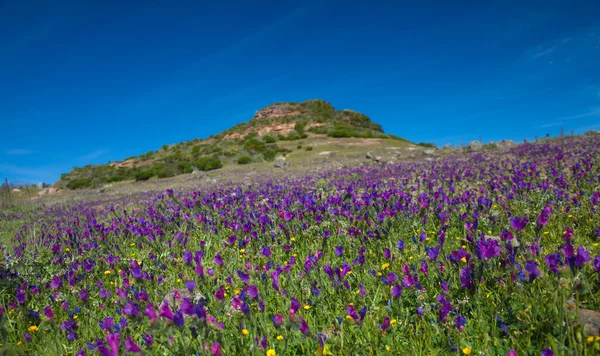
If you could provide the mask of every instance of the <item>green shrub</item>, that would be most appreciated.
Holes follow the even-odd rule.
[[[208,157],[202,157],[193,163],[194,166],[199,170],[204,171],[208,171],[216,169],[222,168],[222,163],[221,161],[218,157],[212,156]]]
[[[241,165],[248,164],[251,162],[251,158],[248,156],[243,156],[238,158],[237,163]]]
[[[312,151],[313,149],[313,147],[312,146],[309,146],[305,147],[305,150],[308,151]]]
[[[271,144],[276,142],[276,141],[274,137],[270,135],[267,135],[262,137],[262,141],[268,144]]]
[[[148,170],[138,171],[135,175],[135,180],[138,181],[145,181],[149,179],[155,175],[155,172],[151,169],[146,169]]]
[[[297,147],[297,149],[302,149],[302,145],[300,144],[298,144]]]
[[[89,188],[93,187],[93,182],[91,178],[81,178],[72,180],[68,183],[67,184],[67,188],[70,189],[76,189]]]

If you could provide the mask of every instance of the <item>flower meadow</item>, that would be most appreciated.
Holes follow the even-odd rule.
[[[600,311],[600,138],[582,137],[519,145],[507,151],[466,154],[436,160],[355,168],[296,178],[259,181],[250,186],[227,185],[202,191],[166,191],[128,196],[108,201],[91,201],[47,207],[42,211],[31,211],[29,219],[14,237],[14,248],[5,246],[0,261],[0,354],[76,355],[169,354],[186,355],[292,355],[296,354],[375,355],[407,353],[413,355],[483,354],[488,355],[600,355],[600,338],[588,334],[576,315],[581,308]]]

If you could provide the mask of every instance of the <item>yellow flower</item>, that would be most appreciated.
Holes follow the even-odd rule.
[[[130,257],[134,258],[132,257],[135,257],[135,253],[131,253],[130,256]]]
[[[237,288],[234,290],[234,294],[239,294],[240,290],[241,289]]]
[[[33,325],[29,327],[28,330],[28,331],[33,332],[34,332],[38,331],[38,327],[35,325]]]
[[[390,319],[390,325],[392,325],[396,323],[398,321],[396,319],[392,319],[391,321]]]
[[[293,236],[290,240],[291,242],[295,242],[296,240]]]
[[[549,234],[549,233],[550,232],[546,231],[542,234],[546,235]]]
[[[77,319],[78,317],[79,316],[75,315],[74,314],[73,319]]]
[[[428,237],[424,240],[429,241],[430,241],[430,238]]]
[[[410,255],[409,260],[413,260],[413,256],[411,256]]]
[[[18,341],[17,344],[18,346],[22,346],[23,344],[23,342],[22,341]]]
[[[382,270],[384,270],[388,268],[390,264],[388,263],[384,263],[381,267]]]
[[[276,356],[276,353],[274,349],[270,349],[266,352],[266,356]]]
[[[65,248],[65,252],[70,252],[70,249],[69,248]]]
[[[346,315],[346,319],[348,320],[352,320],[352,317],[350,315]]]
[[[461,262],[466,263],[467,263],[467,261],[466,257],[462,257],[464,258],[461,258]]]
[[[303,308],[306,310],[310,310],[311,308],[311,306],[309,305],[305,305]]]
[[[293,257],[297,257],[297,253],[296,255],[294,252]]]
[[[328,351],[328,345],[324,345],[324,347],[323,348],[319,347],[317,350],[317,354],[322,355],[326,355],[331,354]]]
[[[389,346],[384,347],[386,348],[386,351],[391,352],[391,347]]]
[[[240,254],[243,254],[245,251],[245,249],[243,248],[239,250]]]
[[[12,309],[7,313],[10,315],[12,315],[14,313],[14,309]]]
[[[242,335],[246,336],[247,334],[248,336],[249,332],[247,329],[242,329],[241,331]]]
[[[130,247],[136,246],[135,245],[135,243],[130,243]]]
[[[112,274],[111,273],[111,271],[109,270],[107,270],[103,273],[106,275]]]
[[[177,281],[179,283],[181,283],[181,279],[178,278]]]
[[[471,353],[471,348],[467,347],[463,348],[462,352],[466,355],[472,354]]]
[[[466,245],[462,245],[461,247],[462,249],[466,249]]]
[[[379,277],[383,275],[382,274],[381,272],[377,272],[377,276]]]
[[[276,338],[278,341],[282,341],[284,338],[282,335],[278,335]]]
[[[488,230],[488,234],[491,235],[492,233],[492,231],[490,230]]]
[[[594,341],[594,337],[593,336],[589,336],[587,339],[588,344],[589,343],[592,343]]]
[[[600,244],[600,243],[593,243],[594,248],[595,247],[598,247]]]

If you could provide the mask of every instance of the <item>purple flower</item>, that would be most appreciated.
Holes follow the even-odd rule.
[[[261,249],[261,254],[266,257],[269,258],[270,258],[272,254],[269,246],[263,246]]]
[[[237,270],[237,273],[240,278],[241,279],[243,283],[249,283],[250,281],[250,276],[242,271],[241,270]]]
[[[572,239],[573,239],[573,230],[571,227],[567,226],[565,228],[565,233],[564,231],[563,237],[564,241],[568,241]]]
[[[217,254],[214,258],[214,263],[219,266],[221,266],[223,264],[223,260],[220,254]]]
[[[479,252],[481,259],[485,261],[494,257],[500,256],[501,252],[501,249],[496,240],[482,240],[477,240],[477,251]]]
[[[25,293],[21,290],[19,290],[16,294],[16,299],[18,303],[23,304],[26,300],[27,298]]]
[[[51,283],[51,288],[56,289],[62,287],[63,283],[62,277],[54,276],[53,277]]]
[[[584,246],[580,246],[577,251],[577,255],[575,259],[575,264],[577,267],[581,266],[584,262],[590,261],[590,256],[589,252],[585,250]]]
[[[146,307],[144,311],[144,314],[153,322],[157,319],[157,315],[156,315],[154,307],[152,303],[149,303]]]
[[[463,288],[467,288],[469,289],[474,287],[473,280],[472,282],[471,275],[471,270],[467,265],[460,270],[460,277],[461,287]]]
[[[137,317],[139,314],[139,309],[138,304],[130,301],[123,306],[123,313],[128,316],[135,317]]]
[[[528,223],[528,219],[526,215],[522,218],[518,217],[520,216],[516,216],[510,219],[510,226],[516,231],[520,231],[524,229]]]
[[[215,298],[220,301],[221,299],[222,301],[225,297],[224,296],[224,288],[225,287],[221,286],[220,287],[214,294]]]
[[[547,255],[545,259],[545,261],[548,266],[549,270],[554,273],[559,273],[558,266],[562,264],[560,253],[556,253]]]
[[[440,251],[439,247],[435,247],[431,248],[426,247],[427,254],[430,259],[435,261],[436,260],[438,256]]]
[[[142,352],[141,348],[136,344],[130,336],[128,336],[124,343],[126,352],[127,353],[134,352],[132,353],[138,352]]]
[[[527,260],[525,269],[529,275],[529,281],[531,282],[540,276],[540,271],[536,262],[531,260]]]
[[[184,325],[184,319],[182,310],[177,310],[174,314],[173,319],[174,323],[179,327],[183,327]]]
[[[142,277],[142,273],[141,268],[140,266],[136,260],[131,260],[130,263],[129,267],[133,277],[137,279]]]
[[[170,308],[169,309],[168,301],[166,300],[164,300],[159,309],[159,317],[163,317],[170,320],[173,320],[173,314]]]
[[[191,292],[195,289],[196,285],[195,281],[193,280],[187,280],[185,283],[187,289]]]
[[[50,320],[53,320],[54,318],[54,314],[51,307],[50,306],[46,306],[43,311],[45,316]],[[0,317],[2,316],[2,312],[0,310]],[[0,308],[2,308],[1,305]]]
[[[387,327],[388,329],[390,325],[390,318],[387,316],[386,316],[381,326],[381,331],[382,333],[386,331]]]
[[[541,355],[542,356],[554,356],[554,354],[553,350],[549,348],[546,348],[542,350]]]
[[[600,275],[600,255],[596,255],[598,256],[595,256],[593,263],[595,269]],[[1,312],[0,315],[1,317]]]
[[[191,264],[193,260],[192,253],[188,251],[185,251],[182,256],[183,261],[187,264]]]
[[[87,302],[89,298],[89,297],[88,293],[86,289],[82,289],[79,294],[79,298],[84,302]]]
[[[280,314],[274,315],[276,316],[271,317],[271,319],[276,327],[281,325],[283,322],[283,316]]]
[[[334,250],[335,254],[338,256],[342,256],[344,252],[344,249],[342,245],[337,246]]]
[[[118,356],[119,354],[120,339],[120,335],[117,333],[113,334],[108,334],[106,337],[106,341],[108,344],[112,352],[112,355],[114,355]]]
[[[351,317],[357,322],[361,321],[353,305],[348,305],[347,309],[346,310],[347,315]]]
[[[257,298],[258,294],[259,294],[258,289],[255,285],[249,285],[247,289],[248,296],[253,299]]]
[[[222,352],[221,347],[219,342],[216,341],[211,345],[210,350],[211,355],[218,356],[222,356]]]
[[[403,240],[401,239],[397,241],[396,246],[399,249],[397,250],[403,251],[404,249],[404,245],[405,245]]]
[[[400,298],[401,294],[402,294],[402,290],[403,290],[401,285],[396,284],[396,285],[392,287],[391,293],[392,297],[396,298]]]
[[[290,314],[292,314],[296,313],[299,308],[300,310],[301,304],[297,299],[293,298],[291,298],[291,301]]]
[[[466,319],[464,316],[460,315],[459,315],[454,318],[454,322],[457,329],[460,331],[464,330],[464,325],[465,325],[467,320]]]

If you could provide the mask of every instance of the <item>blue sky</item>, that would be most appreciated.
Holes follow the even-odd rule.
[[[234,1],[129,1],[56,1],[0,0],[0,133],[0,176],[15,181],[54,181],[75,166],[104,163],[157,149],[166,144],[207,137],[251,118],[256,110],[273,102],[321,98],[341,109],[347,108],[366,113],[388,132],[416,141],[457,144],[481,138],[486,141],[508,138],[519,141],[548,133],[558,135],[562,125],[566,132],[600,129],[600,1],[430,1]]]

